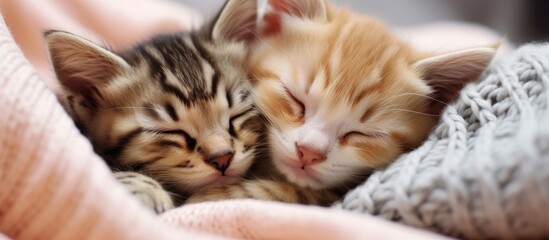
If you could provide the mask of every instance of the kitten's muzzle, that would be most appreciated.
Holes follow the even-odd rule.
[[[218,170],[225,176],[225,171],[229,168],[230,164],[235,153],[233,146],[233,141],[228,133],[221,133],[217,132],[206,136],[199,140],[199,144],[198,151],[203,156],[204,162]]]

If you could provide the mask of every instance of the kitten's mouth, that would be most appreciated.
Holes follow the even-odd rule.
[[[230,184],[230,183],[234,182],[234,180],[235,178],[228,176],[222,176],[218,177],[216,180],[215,179],[213,183],[217,185],[217,184],[220,185]]]
[[[316,171],[309,166],[305,166],[300,163],[297,161],[290,161],[292,160],[284,162],[284,165],[286,165],[286,167],[290,169],[294,176],[300,179],[306,180],[309,181],[311,180],[315,182],[320,182],[317,171]]]
[[[309,167],[304,166],[300,166],[302,167],[294,168],[294,172],[300,176],[311,178],[315,178],[314,177],[316,174],[316,172]]]

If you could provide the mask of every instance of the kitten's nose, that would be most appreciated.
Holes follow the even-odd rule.
[[[229,168],[232,158],[234,154],[234,150],[232,146],[232,142],[231,138],[228,133],[221,133],[217,132],[208,135],[201,140],[198,147],[198,151],[202,156],[205,163],[213,167],[225,175],[225,171]]]
[[[303,165],[302,168],[306,166],[321,162],[325,160],[325,155],[322,153],[306,146],[296,145],[298,156],[300,160]]]
[[[226,150],[224,151],[220,151],[213,154],[208,155],[205,159],[206,163],[207,163],[212,166],[218,170],[224,175],[226,170],[229,166],[231,162],[232,158],[234,154],[234,151],[230,150]]]

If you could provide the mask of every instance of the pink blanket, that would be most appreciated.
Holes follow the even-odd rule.
[[[38,76],[36,71],[29,63],[13,40],[0,15],[0,239],[206,239],[229,238],[270,239],[437,239],[442,237],[367,216],[327,209],[245,200],[190,205],[173,210],[160,217],[154,215],[143,207],[116,182],[103,162],[93,151],[88,141],[80,134],[46,85]]]

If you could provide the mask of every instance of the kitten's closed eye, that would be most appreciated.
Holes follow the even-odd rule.
[[[343,135],[342,139],[347,140],[352,139],[369,138],[373,139],[378,138],[382,138],[386,136],[387,134],[380,132],[366,132],[352,131]]]
[[[186,145],[189,150],[194,150],[196,147],[196,139],[192,138],[188,133],[182,130],[169,130],[147,129],[144,131],[155,134],[175,135],[182,136],[185,141]]]
[[[301,118],[305,116],[305,112],[306,110],[305,106],[302,101],[299,100],[289,89],[285,88],[284,88],[289,97],[292,99],[295,104],[293,104],[298,106],[296,107],[292,107],[292,111],[293,109],[295,115],[300,117]]]

